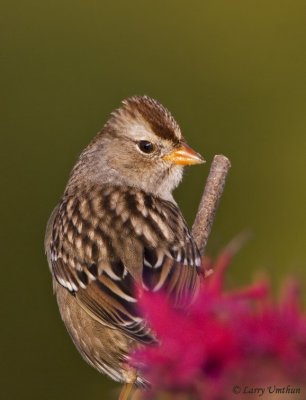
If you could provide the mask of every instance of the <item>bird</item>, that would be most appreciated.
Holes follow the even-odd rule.
[[[180,127],[170,112],[156,100],[145,95],[129,97],[111,115],[101,130],[81,153],[70,174],[63,196],[51,214],[47,225],[45,237],[45,251],[52,276],[53,288],[61,317],[72,340],[85,361],[100,372],[123,384],[119,400],[127,400],[134,389],[146,387],[151,384],[129,362],[129,354],[135,349],[156,344],[158,340],[138,306],[142,290],[152,293],[162,291],[171,297],[177,307],[182,307],[196,295],[201,279],[201,255],[190,230],[173,196],[173,190],[181,183],[184,166],[204,163],[203,157],[189,146],[183,136]]]

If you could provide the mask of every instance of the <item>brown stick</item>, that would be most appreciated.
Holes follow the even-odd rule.
[[[213,160],[201,200],[199,206],[198,210],[192,229],[193,236],[202,255],[204,255],[207,243],[211,230],[217,208],[224,189],[225,181],[231,165],[229,159],[222,155],[216,155]]]

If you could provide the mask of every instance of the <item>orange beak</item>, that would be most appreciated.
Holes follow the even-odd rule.
[[[167,161],[171,161],[173,164],[186,166],[188,165],[192,165],[204,163],[205,161],[200,154],[196,152],[185,143],[184,143],[177,149],[176,149],[170,153],[166,154],[163,158],[163,160]]]

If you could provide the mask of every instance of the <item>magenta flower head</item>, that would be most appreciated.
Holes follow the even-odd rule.
[[[259,282],[250,287],[228,292],[223,289],[224,274],[232,259],[232,252],[229,247],[222,253],[213,266],[210,261],[205,260],[205,267],[213,267],[214,273],[205,280],[197,298],[188,308],[176,309],[164,293],[143,293],[140,302],[142,311],[148,319],[159,340],[157,345],[141,348],[131,355],[132,363],[139,368],[152,386],[151,390],[143,394],[143,398],[156,399],[166,393],[168,399],[220,400],[262,397],[271,399],[273,395],[285,394],[296,395],[295,399],[306,399],[306,391],[303,387],[306,377],[306,318],[299,308],[297,289],[295,284],[287,284],[279,302],[272,301],[267,281]]]

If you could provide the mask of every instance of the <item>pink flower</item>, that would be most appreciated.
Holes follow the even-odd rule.
[[[141,348],[132,355],[132,362],[137,366],[152,385],[152,390],[143,396],[156,399],[159,393],[165,392],[169,395],[188,393],[188,399],[216,400],[237,398],[236,390],[244,391],[246,387],[282,385],[302,385],[306,375],[306,317],[299,307],[297,286],[288,283],[278,303],[272,300],[268,283],[264,281],[242,289],[228,292],[223,289],[224,274],[230,263],[233,253],[228,247],[219,257],[213,265],[214,273],[204,281],[198,297],[188,309],[175,309],[164,293],[143,293],[140,302],[142,311],[148,319],[160,342],[159,345]],[[204,261],[206,269],[211,266],[211,260]]]

